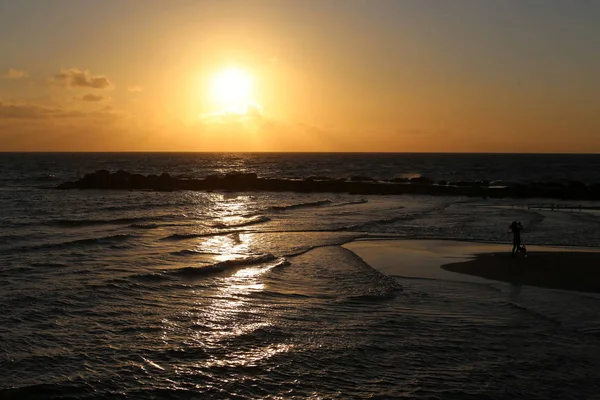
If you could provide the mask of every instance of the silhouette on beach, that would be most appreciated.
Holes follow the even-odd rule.
[[[515,257],[521,246],[521,237],[520,233],[523,228],[521,222],[513,221],[509,227],[513,234],[513,239],[512,256]]]

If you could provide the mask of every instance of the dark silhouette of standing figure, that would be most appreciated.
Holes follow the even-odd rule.
[[[521,223],[516,221],[513,221],[509,227],[511,230],[513,234],[513,239],[512,256],[515,257],[517,251],[519,251],[521,244],[521,236],[520,234],[523,227]]]

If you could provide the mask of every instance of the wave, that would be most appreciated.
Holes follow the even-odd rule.
[[[19,235],[9,234],[7,235],[0,235],[0,242],[12,241],[25,240],[31,239],[31,236],[29,235]]]
[[[368,221],[354,225],[346,226],[334,229],[334,231],[343,231],[366,230],[369,228],[377,227],[381,225],[386,225],[395,223],[401,221],[409,221],[415,219],[414,215],[410,214],[407,214],[402,216],[383,219],[377,220]]]
[[[389,300],[396,298],[398,292],[402,292],[402,287],[392,288],[386,291],[382,291],[381,293],[372,293],[359,295],[349,296],[344,299],[344,301],[349,302],[379,302]]]
[[[113,219],[109,218],[105,219],[59,219],[46,221],[44,224],[63,227],[77,227],[99,225],[106,225],[137,224],[149,221],[157,221],[172,220],[181,216],[169,214],[168,215],[150,216],[141,217],[119,218]]]
[[[369,270],[359,276],[351,273],[350,276],[355,276],[356,283],[362,281],[360,288],[350,295],[343,296],[340,300],[344,302],[378,302],[385,301],[396,298],[398,294],[403,291],[403,287],[394,277],[386,275],[375,269],[365,262],[361,258],[357,256]]]
[[[308,202],[295,204],[283,206],[272,206],[267,209],[269,210],[276,211],[280,211],[296,209],[300,208],[321,207],[319,206],[327,205],[332,203],[331,200],[320,200],[322,201]]]
[[[215,253],[199,251],[197,250],[183,249],[185,250],[176,251],[169,253],[169,254],[177,256],[187,256],[204,255],[208,254],[209,255],[216,255]]]
[[[17,267],[7,268],[1,271],[0,272],[0,276],[15,276],[18,274],[29,274],[38,272],[42,272],[44,271],[37,270],[34,268],[20,266],[22,267]]]
[[[248,218],[247,220],[236,223],[228,224],[219,222],[219,223],[210,224],[212,227],[221,229],[228,228],[242,227],[252,225],[263,223],[270,221],[271,219],[265,216],[254,216],[256,217]]]
[[[592,327],[587,327],[578,329],[578,333],[579,332],[584,335],[587,335],[600,336],[600,326],[590,326]]]
[[[174,276],[190,278],[203,276],[214,273],[221,272],[234,268],[253,265],[266,263],[277,259],[273,254],[265,254],[257,256],[238,259],[229,260],[210,265],[199,267],[185,267],[167,271],[166,274]]]
[[[516,302],[510,301],[505,304],[510,307],[521,310],[541,319],[545,320],[555,325],[559,326],[563,326],[563,322],[556,318],[546,315],[543,313],[535,310],[526,306],[520,304]]]
[[[41,174],[36,176],[2,179],[0,181],[0,186],[4,187],[17,188],[35,188],[46,189],[55,188],[56,182],[62,179],[53,174]]]
[[[35,177],[31,177],[30,180],[34,181],[41,182],[55,181],[59,179],[55,174],[43,174]]]
[[[340,207],[350,205],[355,205],[368,203],[368,200],[366,199],[360,199],[360,200],[344,202],[340,203],[332,204],[331,207]]]
[[[106,211],[143,211],[161,209],[167,208],[188,207],[191,205],[189,202],[179,201],[160,201],[162,202],[139,204],[141,203],[113,205],[101,206],[97,210]]]
[[[264,291],[254,292],[250,294],[251,297],[264,298],[272,298],[295,299],[307,299],[312,297],[307,294],[298,293],[294,292],[284,292],[268,290],[262,290]]]
[[[175,278],[164,273],[156,272],[155,273],[151,273],[139,274],[133,276],[132,278],[138,281],[145,282],[161,282],[167,280],[171,280]]]
[[[196,238],[218,236],[225,236],[231,234],[238,234],[241,232],[238,230],[232,230],[228,231],[215,232],[193,233],[178,233],[167,236],[160,239],[162,241],[176,241],[187,240]]]
[[[347,243],[362,238],[369,236],[362,233],[356,233],[352,232],[337,236],[337,237],[323,243],[311,245],[306,244],[304,247],[298,246],[300,248],[293,249],[291,252],[283,253],[282,256],[287,258],[291,258],[301,256],[313,250],[333,246],[341,246]],[[297,232],[304,233],[319,233],[323,232],[328,233],[333,231],[329,230],[300,230],[298,231],[269,231],[269,233],[293,233]]]
[[[34,262],[30,264],[30,266],[35,267],[54,268],[61,268],[68,267],[68,265],[63,263],[55,262]]]
[[[51,243],[33,246],[29,247],[35,249],[52,249],[57,248],[76,247],[80,247],[101,244],[112,244],[124,242],[136,237],[128,234],[117,234],[108,236],[82,239],[57,243]]]
[[[240,268],[253,265],[268,263],[277,260],[277,262],[270,267],[275,268],[280,266],[289,265],[289,261],[284,258],[279,258],[271,254],[264,254],[260,255],[234,259],[198,267],[185,267],[167,270],[157,273],[135,275],[133,279],[148,281],[154,281],[169,280],[175,278],[183,278],[192,279],[226,271],[226,270]]]
[[[155,229],[159,227],[159,225],[155,223],[140,223],[138,224],[132,224],[128,227],[130,228],[135,229]]]
[[[112,249],[118,250],[131,247],[123,243],[137,236],[126,234],[117,234],[108,236],[90,238],[54,243],[46,243],[37,245],[14,247],[4,249],[0,249],[0,254],[11,254],[17,252],[23,252],[39,250],[64,249],[74,247],[79,248],[97,245],[107,245]]]

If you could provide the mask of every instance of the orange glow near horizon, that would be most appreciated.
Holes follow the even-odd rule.
[[[600,59],[595,51],[600,3],[586,3],[564,13],[563,6],[515,2],[450,2],[437,6],[424,2],[300,2],[288,0],[266,0],[259,2],[151,1],[152,7],[136,2],[89,2],[58,6],[47,2],[35,3],[37,14],[30,13],[30,0],[9,3],[4,24],[0,23],[0,40],[6,49],[0,62],[0,151],[147,151],[302,152],[476,152],[557,153],[600,152],[598,105],[600,101]],[[577,14],[581,29],[551,29],[560,18],[570,18]],[[38,20],[35,16],[56,13],[66,16],[58,29],[52,18]],[[88,18],[67,18],[68,11]],[[510,29],[502,21],[514,21]]]

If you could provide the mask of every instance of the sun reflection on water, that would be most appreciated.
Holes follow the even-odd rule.
[[[253,242],[258,239],[258,234],[234,232],[226,235],[210,237],[201,243],[202,250],[215,254],[215,260],[219,262],[240,262],[239,267],[233,263],[231,272],[213,278],[214,292],[199,291],[195,293],[200,297],[196,303],[197,312],[195,316],[194,326],[199,327],[192,334],[194,342],[200,343],[208,353],[215,353],[211,357],[196,364],[194,368],[205,368],[215,366],[241,366],[255,364],[264,359],[289,350],[291,346],[279,343],[267,344],[264,340],[271,341],[268,333],[274,324],[273,317],[267,312],[270,307],[267,303],[257,301],[257,294],[266,290],[267,284],[264,276],[282,260],[271,260],[263,254],[252,254]],[[227,199],[219,205],[219,227],[233,226],[243,222],[248,211],[247,205],[250,198],[243,196],[243,198]],[[222,349],[230,349],[226,355],[222,353]]]
[[[201,332],[197,332],[198,338],[210,349],[237,348],[224,356],[220,355],[201,362],[197,367],[230,366],[244,366],[253,365],[263,360],[279,353],[289,351],[292,346],[288,344],[276,343],[265,345],[261,343],[264,339],[265,331],[268,336],[269,328],[273,326],[273,322],[265,317],[264,309],[268,308],[268,305],[251,302],[248,297],[254,293],[264,291],[266,287],[263,276],[276,265],[272,264],[242,268],[229,276],[222,278],[218,289],[211,297],[210,303],[204,307],[198,318],[198,324],[204,324],[206,329]],[[239,341],[239,345],[232,345]]]
[[[214,211],[219,217],[210,224],[215,228],[231,229],[230,233],[202,238],[195,249],[198,253],[211,254],[209,262],[224,265],[223,273],[204,277],[200,286],[191,292],[191,298],[182,299],[181,307],[172,320],[163,319],[162,342],[167,345],[184,346],[192,351],[201,350],[200,354],[207,355],[188,364],[184,369],[193,374],[211,367],[254,365],[279,353],[290,351],[292,345],[279,343],[273,332],[277,332],[277,314],[272,312],[273,305],[261,299],[261,293],[265,291],[269,285],[266,274],[284,261],[267,254],[257,254],[253,251],[260,239],[260,234],[235,232],[235,226],[248,220],[251,198],[247,196],[224,197]]]
[[[215,260],[219,262],[228,261],[236,259],[240,259],[247,256],[249,252],[253,238],[252,235],[245,235],[243,242],[241,239],[239,233],[233,233],[225,236],[218,236],[210,237],[202,243],[202,250],[207,251],[215,255],[216,253]]]

